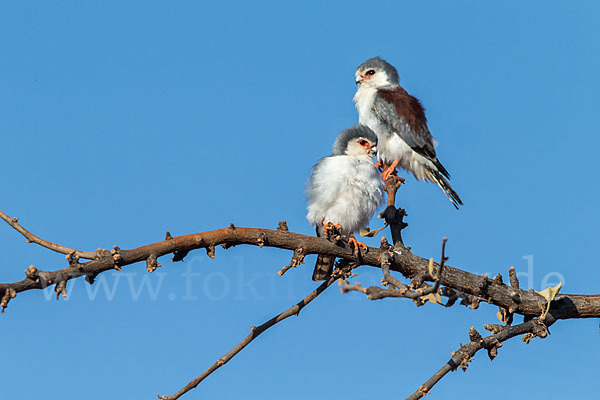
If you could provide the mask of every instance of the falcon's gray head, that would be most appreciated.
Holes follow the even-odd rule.
[[[381,88],[398,85],[399,83],[399,78],[397,70],[390,64],[386,61],[378,57],[374,57],[365,61],[357,68],[355,73],[357,86],[366,87]]]
[[[350,155],[352,156],[367,155],[371,156],[376,154],[377,136],[370,128],[364,125],[355,125],[341,132],[336,139],[333,146],[333,155]]]

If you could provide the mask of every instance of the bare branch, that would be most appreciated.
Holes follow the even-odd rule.
[[[232,349],[220,358],[212,365],[200,375],[192,380],[184,387],[174,394],[169,396],[163,396],[159,394],[158,398],[165,400],[175,400],[196,387],[207,377],[219,368],[224,365],[261,334],[269,328],[293,315],[298,316],[300,311],[307,305],[315,299],[337,280],[345,276],[352,268],[352,266],[345,266],[341,269],[336,269],[329,279],[323,283],[298,303],[259,326],[251,326],[251,333]]]
[[[0,218],[2,219],[26,238],[28,243],[35,243],[41,246],[56,252],[67,255],[72,254],[78,258],[89,259],[94,259],[96,256],[96,252],[86,252],[73,249],[41,239],[30,232],[18,223],[18,218],[12,218],[5,214],[4,212],[0,211]]]
[[[487,349],[489,357],[493,360],[497,354],[497,349],[502,346],[502,342],[519,335],[525,334],[522,340],[528,343],[533,337],[539,337],[543,338],[547,336],[548,328],[556,320],[550,316],[542,321],[535,319],[529,321],[515,326],[485,325],[485,329],[489,330],[492,334],[484,338],[472,327],[469,333],[470,343],[465,345],[461,345],[459,349],[451,354],[451,359],[440,369],[411,395],[404,400],[417,400],[428,394],[432,387],[444,377],[449,372],[454,371],[459,367],[465,371],[469,363],[477,352],[482,349]]]
[[[30,290],[41,289],[54,284],[82,276],[87,277],[88,282],[103,272],[125,267],[131,264],[176,252],[187,252],[201,248],[206,248],[210,256],[214,256],[214,246],[221,245],[228,247],[243,244],[257,246],[264,240],[263,246],[292,250],[302,247],[305,254],[324,254],[366,265],[382,268],[381,260],[384,252],[390,254],[388,249],[369,248],[360,254],[360,260],[345,242],[333,243],[327,239],[290,232],[257,228],[229,227],[223,229],[169,238],[162,241],[129,250],[123,249],[115,250],[114,254],[106,250],[97,252],[96,259],[82,263],[71,263],[68,267],[54,271],[39,271],[36,280],[29,277],[17,282],[0,284],[0,294],[5,293],[7,289],[13,289],[17,293]],[[514,313],[534,318],[541,314],[541,308],[547,301],[535,292],[514,288],[492,280],[484,276],[474,274],[445,265],[443,276],[443,285],[456,291],[463,296],[467,295],[506,309]],[[580,318],[600,318],[600,295],[585,295],[559,294],[552,302],[550,310],[557,319]],[[395,247],[389,258],[389,270],[398,272],[410,279],[422,279],[426,281],[436,281],[428,272],[429,260],[414,255],[406,248],[400,245]],[[440,266],[434,263],[433,268],[438,271]]]

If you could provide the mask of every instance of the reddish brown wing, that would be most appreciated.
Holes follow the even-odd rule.
[[[406,92],[402,87],[399,86],[393,89],[383,90],[378,91],[373,107],[375,112],[383,122],[390,126],[391,130],[400,136],[402,140],[410,146],[414,151],[433,160],[437,159],[434,145],[434,140],[427,126],[427,120],[425,115],[425,111],[419,100]]]

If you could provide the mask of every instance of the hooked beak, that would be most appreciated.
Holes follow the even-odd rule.
[[[364,78],[362,75],[358,75],[356,78],[356,84],[359,85],[363,82]]]
[[[376,155],[377,153],[377,146],[375,145],[373,145],[370,150],[372,155]]]

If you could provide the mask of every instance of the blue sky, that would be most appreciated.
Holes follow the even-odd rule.
[[[131,248],[163,239],[167,230],[176,235],[235,225],[273,228],[284,218],[292,231],[313,234],[305,218],[304,185],[312,165],[329,152],[335,135],[358,120],[353,104],[355,66],[378,54],[397,66],[403,86],[424,102],[439,154],[466,206],[457,213],[436,186],[409,178],[398,199],[409,214],[405,239],[417,255],[439,257],[441,238],[447,235],[450,264],[476,273],[503,274],[514,264],[524,285],[539,290],[562,279],[564,293],[598,293],[600,274],[595,262],[598,236],[597,119],[600,60],[599,6],[594,2],[396,2],[339,2],[43,1],[0,2],[0,125],[3,210],[42,237],[80,249]],[[149,399],[178,390],[246,336],[249,329],[294,304],[316,286],[310,279],[314,255],[304,266],[278,278],[276,271],[289,262],[290,252],[237,246],[226,251],[218,247],[215,261],[196,251],[181,264],[162,259],[163,268],[149,276],[142,264],[106,274],[92,288],[80,279],[71,283],[68,302],[38,291],[19,294],[1,318],[4,366],[0,382],[5,398]],[[468,337],[468,328],[496,322],[496,309],[483,305],[476,311],[427,305],[418,309],[408,300],[369,301],[356,293],[342,295],[334,287],[300,314],[267,332],[185,398],[325,398],[406,397],[435,372]],[[598,392],[592,385],[545,385],[547,381],[580,382],[596,380],[600,345],[597,319],[556,323],[548,338],[525,345],[517,339],[506,343],[492,364],[485,354],[478,354],[467,372],[449,374],[427,398],[505,398],[507,394],[538,398],[591,397]],[[0,227],[0,282],[21,280],[28,265],[48,270],[65,267],[64,257],[27,243],[8,226]],[[381,272],[364,266],[357,279],[364,285],[378,283]]]

